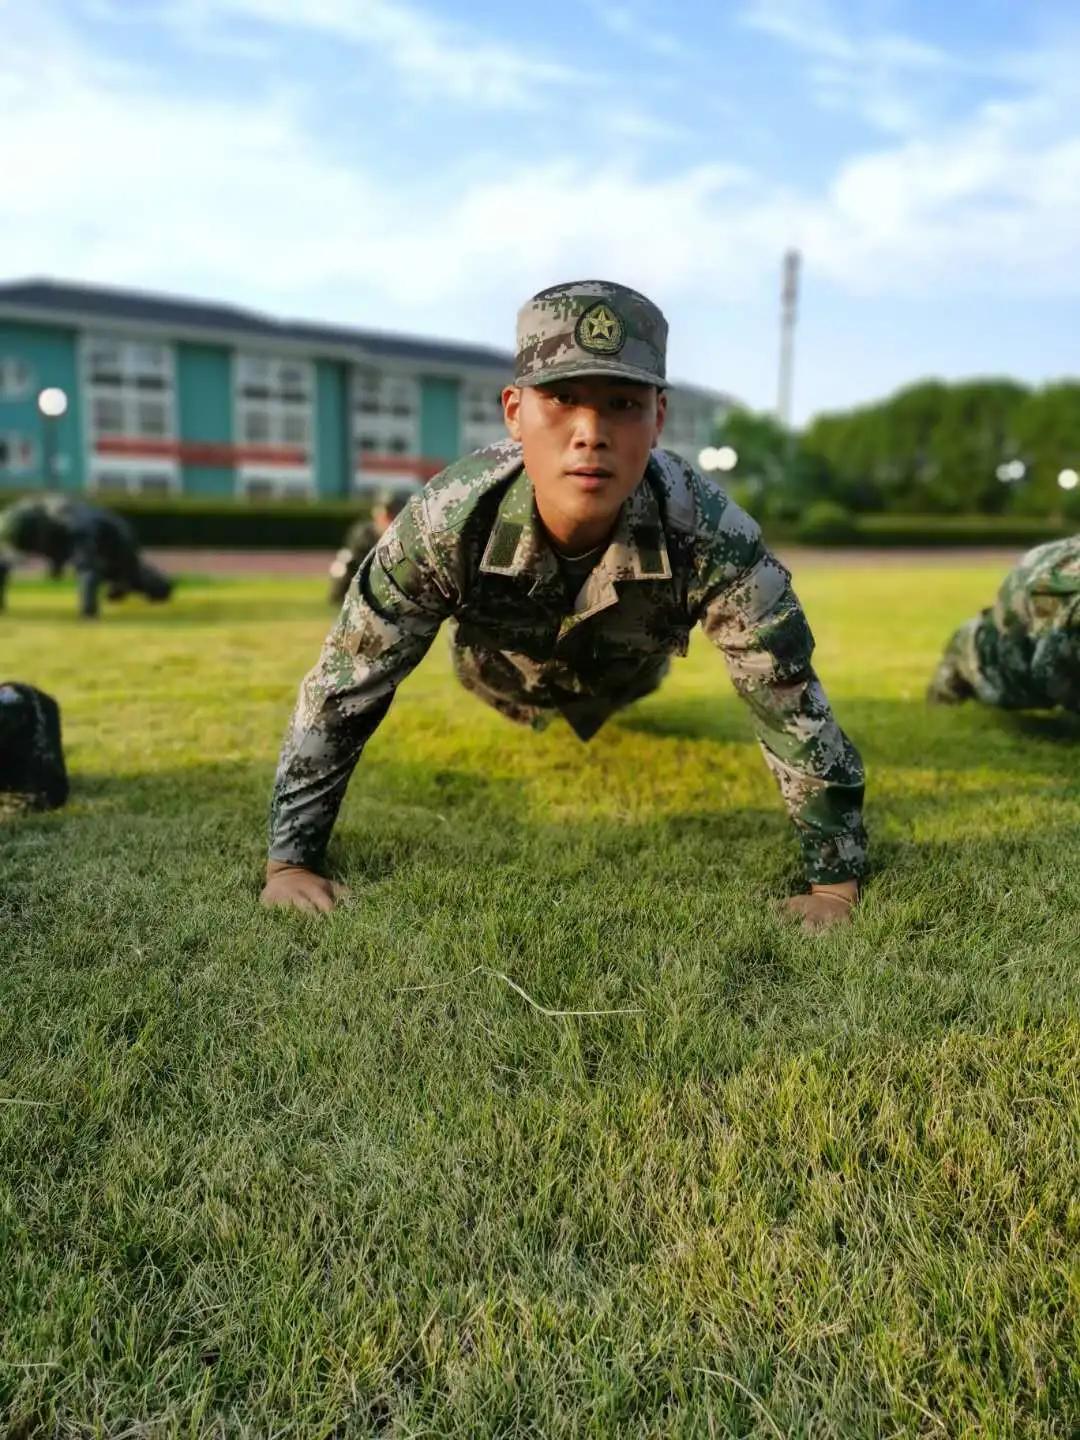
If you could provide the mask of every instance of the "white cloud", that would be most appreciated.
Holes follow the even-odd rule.
[[[1080,132],[1070,110],[1048,98],[985,105],[974,117],[951,131],[852,159],[839,172],[824,203],[808,217],[808,243],[819,265],[847,287],[869,293],[931,293],[938,288],[1021,294],[1080,295]]]
[[[157,18],[191,35],[211,37],[227,22],[243,22],[278,33],[303,32],[319,35],[356,50],[370,53],[392,69],[419,97],[446,97],[460,103],[495,109],[538,109],[549,92],[583,81],[577,68],[544,56],[539,46],[519,47],[495,40],[467,25],[447,23],[432,12],[403,0],[236,0],[169,0],[155,10]]]
[[[653,143],[673,143],[683,145],[695,139],[695,133],[689,126],[672,121],[665,120],[631,105],[605,102],[595,107],[592,113],[597,129],[607,137],[615,141],[643,141]]]
[[[1068,82],[1076,59],[1059,55],[1049,89],[981,107],[962,124],[851,156],[819,191],[809,194],[727,165],[671,166],[655,173],[581,153],[524,167],[470,159],[460,174],[405,174],[389,182],[333,155],[304,124],[305,109],[283,94],[197,100],[160,85],[156,76],[102,57],[54,18],[23,8],[0,50],[0,104],[10,119],[0,130],[0,172],[19,179],[6,190],[6,223],[0,231],[0,275],[44,274],[192,293],[337,321],[507,341],[510,317],[523,296],[557,279],[603,273],[652,292],[682,318],[684,353],[708,353],[722,308],[756,300],[772,315],[780,254],[792,242],[804,248],[808,287],[822,277],[848,295],[876,298],[967,294],[1080,297],[1080,139]],[[747,335],[748,349],[772,342]]]
[[[960,59],[918,39],[889,30],[859,29],[842,24],[828,0],[747,0],[740,16],[741,24],[788,45],[808,59],[807,77],[812,95],[822,108],[853,113],[880,130],[897,133],[912,133],[931,120],[942,98],[959,77],[982,70],[975,62]]]
[[[665,62],[686,60],[691,53],[688,47],[671,33],[670,18],[667,14],[654,8],[643,12],[621,0],[589,0],[590,8],[601,23],[613,34]]]

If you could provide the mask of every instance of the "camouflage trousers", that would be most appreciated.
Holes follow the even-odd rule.
[[[517,663],[504,652],[458,643],[454,629],[450,626],[450,648],[455,674],[464,688],[510,720],[541,731],[561,712],[582,741],[590,740],[612,714],[657,689],[670,669],[669,656],[654,657],[638,671],[629,685],[624,682],[606,687],[603,672],[593,677],[596,689],[578,691],[562,688],[553,680],[548,666],[519,657]]]

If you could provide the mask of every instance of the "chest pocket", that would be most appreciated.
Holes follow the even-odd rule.
[[[646,655],[685,656],[688,649],[690,625],[685,613],[671,597],[666,587],[658,594],[659,587],[647,589],[642,582],[632,585],[624,585],[618,606],[596,617],[595,624],[598,645]]]
[[[501,602],[493,597],[485,606],[475,605],[471,602],[456,614],[455,640],[457,644],[492,651],[506,651],[524,654],[540,661],[554,656],[559,620],[514,597],[505,599]]]

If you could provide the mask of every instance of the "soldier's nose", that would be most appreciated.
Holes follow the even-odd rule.
[[[579,409],[575,418],[574,438],[575,444],[581,447],[606,447],[607,443],[600,416],[597,411],[583,407]]]

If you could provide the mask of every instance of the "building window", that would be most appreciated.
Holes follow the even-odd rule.
[[[695,466],[701,447],[710,444],[717,408],[713,402],[707,400],[703,401],[694,396],[669,390],[667,412],[664,430],[659,443],[661,448],[675,452]]]
[[[254,501],[307,501],[314,498],[314,486],[310,472],[277,473],[245,468],[238,479],[238,492],[243,498]]]
[[[165,343],[102,333],[83,337],[83,371],[85,380],[90,451],[89,487],[94,490],[138,494],[163,494],[179,489],[179,471],[176,456],[168,453],[167,442],[175,438],[175,379],[172,347]]]
[[[0,475],[8,476],[25,474],[36,469],[36,453],[33,441],[24,435],[13,432],[0,432]]]
[[[310,361],[268,354],[237,353],[234,369],[237,443],[240,451],[237,472],[237,495],[252,500],[308,499],[314,496],[313,449],[313,429],[314,367]]]
[[[501,387],[495,378],[489,380],[465,382],[461,388],[461,431],[463,452],[467,453],[508,438],[503,413],[501,398]]]
[[[238,422],[237,431],[241,445],[280,446],[307,450],[311,444],[313,376],[310,362],[265,355],[239,354],[236,363],[236,381]]]
[[[120,398],[110,395],[96,395],[92,397],[90,409],[92,428],[96,435],[120,435],[125,433],[125,408]]]
[[[118,458],[98,461],[91,468],[90,487],[96,494],[164,496],[174,493],[179,489],[179,476],[176,466],[167,460],[157,461]]]
[[[98,335],[86,338],[86,380],[91,393],[109,395],[119,399],[129,413],[127,418],[128,433],[139,434],[136,404],[140,397],[150,394],[160,397],[160,403],[167,404],[171,401],[173,386],[172,350],[166,345]]]
[[[415,376],[394,372],[386,372],[364,367],[355,367],[352,376],[352,429],[354,456],[354,482],[359,488],[398,478],[410,483],[414,477],[408,466],[403,466],[402,462],[420,456],[420,382]]]
[[[0,400],[20,400],[29,397],[32,392],[34,384],[34,375],[29,363],[18,357],[0,357]]]

